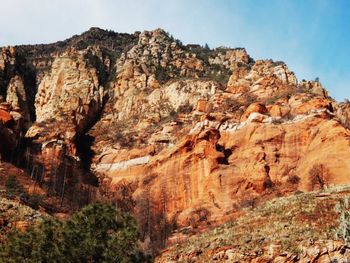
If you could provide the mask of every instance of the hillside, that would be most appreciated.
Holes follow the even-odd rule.
[[[199,235],[192,237],[176,246],[170,247],[155,262],[290,262],[348,262],[350,250],[347,242],[349,238],[349,209],[348,205],[349,187],[341,187],[334,187],[321,192],[301,193],[287,197],[277,198],[255,208],[249,206],[244,208],[241,215],[238,219]]]
[[[27,45],[2,48],[0,56],[0,150],[2,173],[10,173],[7,169],[13,165],[42,188],[46,196],[54,196],[66,212],[94,201],[113,202],[119,209],[132,212],[138,220],[144,247],[155,252],[187,237],[239,217],[246,204],[260,205],[273,198],[288,196],[296,192],[318,191],[332,186],[350,183],[350,134],[349,125],[350,104],[334,101],[319,81],[300,81],[285,63],[271,60],[253,60],[244,48],[224,48],[210,49],[196,45],[185,45],[161,29],[130,34],[122,34],[95,28],[67,40],[45,45]],[[186,235],[178,235],[184,228]],[[273,210],[271,216],[280,212]]]

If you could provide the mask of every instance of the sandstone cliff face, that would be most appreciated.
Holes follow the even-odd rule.
[[[73,141],[77,134],[82,134],[98,115],[101,110],[103,102],[104,91],[102,86],[100,86],[96,67],[89,68],[89,60],[85,58],[89,52],[79,54],[75,54],[76,52],[72,51],[67,54],[63,54],[55,59],[52,65],[51,72],[43,78],[39,86],[35,101],[36,115],[36,124],[31,127],[26,136],[32,138],[38,137],[40,132],[48,134],[48,136],[41,136],[37,139],[47,141],[57,137],[69,141]],[[50,130],[50,122],[52,127]]]
[[[143,238],[164,247],[173,230],[186,227],[196,229],[235,218],[243,203],[263,200],[297,191],[311,191],[337,184],[349,183],[350,157],[348,105],[334,102],[319,82],[298,80],[284,63],[267,60],[254,61],[244,49],[221,48],[210,50],[193,45],[185,46],[160,29],[130,35],[113,33],[94,28],[89,31],[58,44],[35,46],[23,46],[3,50],[0,65],[1,100],[5,102],[0,110],[1,155],[25,135],[33,166],[42,167],[44,180],[50,186],[60,171],[63,177],[58,182],[64,181],[68,170],[70,175],[67,182],[87,191],[93,191],[93,198],[114,201],[119,208],[132,211],[140,222]],[[93,178],[92,173],[99,178],[99,188]],[[52,187],[52,193],[62,193]],[[69,193],[76,193],[73,187]]]
[[[236,48],[238,49],[232,49],[219,51],[217,55],[209,58],[208,61],[211,64],[222,65],[228,69],[234,70],[235,69],[241,66],[242,63],[247,65],[248,64],[253,61],[247,53],[245,49],[241,48]]]
[[[347,101],[348,102],[340,103],[338,106],[336,110],[336,112],[337,116],[343,125],[348,128],[350,127],[350,103]]]
[[[8,102],[11,106],[13,110],[20,113],[21,117],[19,115],[14,118],[20,119],[18,118],[23,118],[24,123],[23,126],[24,129],[28,129],[30,124],[31,120],[29,105],[25,88],[23,80],[20,76],[16,75],[12,77],[9,83],[7,90],[6,102]]]
[[[236,211],[245,200],[253,200],[265,195],[290,192],[298,189],[304,191],[314,190],[334,184],[343,184],[348,182],[349,174],[349,132],[335,120],[327,119],[329,113],[322,112],[307,116],[298,116],[291,120],[270,123],[267,116],[252,113],[247,121],[239,123],[225,123],[204,121],[201,128],[186,137],[175,146],[164,150],[152,158],[152,152],[141,152],[133,158],[126,156],[120,160],[111,158],[117,153],[106,154],[97,166],[97,172],[103,172],[111,178],[111,185],[116,185],[134,182],[138,185],[134,195],[135,200],[140,200],[148,196],[155,206],[164,206],[165,217],[170,221],[176,219],[178,226],[186,226],[197,219],[196,211],[207,210],[206,219],[220,222]]]
[[[19,108],[13,108],[10,103],[2,102],[0,105],[0,142],[1,140],[0,147],[0,161],[2,158],[10,161],[14,161],[14,156],[19,150],[21,142],[21,138],[23,135],[23,128],[26,124]]]
[[[294,74],[288,70],[287,66],[283,63],[279,63],[270,60],[266,61],[259,61],[255,62],[253,66],[250,66],[245,68],[239,67],[234,70],[227,84],[229,92],[241,94],[244,93],[249,92],[258,97],[259,98],[270,98],[277,95],[283,91],[291,91],[295,88],[297,84],[297,80]]]

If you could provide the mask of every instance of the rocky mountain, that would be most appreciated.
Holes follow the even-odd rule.
[[[0,141],[1,167],[11,163],[20,168],[45,189],[46,193],[57,197],[65,204],[81,205],[98,200],[114,202],[119,209],[133,212],[139,222],[142,240],[146,248],[155,250],[179,242],[188,236],[237,218],[247,204],[257,206],[272,198],[290,195],[298,191],[315,191],[350,182],[350,103],[336,103],[318,81],[298,81],[294,73],[284,63],[270,60],[255,60],[242,48],[224,48],[209,49],[196,45],[185,45],[161,29],[130,34],[122,34],[91,27],[86,33],[52,44],[3,47],[0,57]]]

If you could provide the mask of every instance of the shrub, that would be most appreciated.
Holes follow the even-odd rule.
[[[20,196],[26,193],[25,192],[25,191],[15,175],[10,175],[6,181],[5,184],[6,191],[7,197],[12,198],[16,196]]]
[[[137,244],[138,234],[135,220],[127,214],[123,214],[115,210],[112,206],[104,204],[91,204],[72,216],[69,220],[63,222],[53,219],[46,220],[35,228],[31,228],[26,232],[20,232],[14,231],[10,233],[0,246],[0,262],[104,262],[147,262],[147,260],[138,248]]]
[[[161,83],[163,83],[167,81],[168,79],[169,78],[167,69],[160,66],[158,67],[157,67],[155,75],[156,75],[156,79]]]
[[[300,180],[300,177],[296,175],[292,175],[288,177],[287,182],[291,184],[299,184]]]
[[[193,106],[187,101],[186,103],[179,106],[177,112],[180,113],[188,114],[192,112],[193,108]]]
[[[34,209],[38,209],[40,205],[42,202],[42,197],[41,195],[33,194],[28,194],[20,183],[15,175],[10,175],[6,181],[5,183],[6,193],[7,198],[12,198],[10,199],[17,197],[23,202]]]
[[[27,205],[34,209],[38,209],[42,202],[43,197],[41,195],[35,194],[31,194],[33,195],[27,195],[25,196],[25,200],[24,200]]]
[[[268,178],[268,179],[265,180],[263,184],[263,186],[266,190],[267,189],[273,188],[274,184],[272,180]]]
[[[256,207],[257,203],[257,199],[255,198],[251,198],[249,199],[245,199],[240,202],[239,205],[242,208],[247,208],[254,209]]]
[[[309,178],[312,190],[321,190],[327,187],[327,181],[329,173],[329,170],[322,164],[317,164],[312,167],[309,172]]]
[[[224,102],[223,106],[222,106],[224,111],[233,112],[237,111],[242,105],[242,104],[235,99],[230,97],[231,98],[226,98]]]

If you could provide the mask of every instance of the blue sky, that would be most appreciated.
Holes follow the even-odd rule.
[[[264,59],[283,60],[297,75],[298,79],[314,79],[318,77],[334,98],[341,100],[350,96],[350,0],[205,0],[54,0],[0,0],[2,12],[0,19],[0,46],[28,43],[47,43],[68,38],[72,35],[80,33],[93,26],[109,29],[119,32],[130,32],[154,29],[160,27],[171,33],[185,43],[196,43],[203,44],[208,43],[210,47],[216,47],[222,45],[234,47],[245,47],[250,55],[255,59]]]

